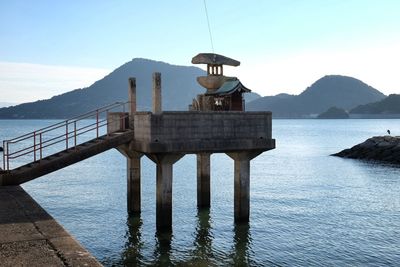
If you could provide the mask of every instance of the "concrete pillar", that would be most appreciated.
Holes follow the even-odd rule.
[[[130,79],[129,77],[129,84],[128,97],[130,105],[129,106],[129,115],[131,115],[135,113],[136,111],[136,79],[131,77]]]
[[[140,214],[141,210],[141,158],[143,154],[131,151],[129,156],[125,157],[127,158],[127,205],[129,214]]]
[[[162,108],[161,91],[161,73],[157,72],[156,72],[154,73],[153,74],[153,81],[152,100],[152,112],[155,114],[160,114],[162,111],[161,106]]]
[[[197,155],[197,204],[198,208],[205,208],[210,207],[210,153],[200,153],[198,154]]]
[[[237,152],[227,153],[234,161],[234,212],[235,222],[249,222],[250,204],[250,160],[257,156],[263,152],[257,151],[244,151],[242,152]]]
[[[117,146],[117,150],[126,157],[127,161],[127,205],[128,213],[133,215],[140,214],[141,208],[141,162],[140,160],[143,155],[142,153],[137,152],[133,150],[131,144],[125,144],[118,147]]]
[[[148,157],[155,162],[157,170],[156,173],[156,223],[157,231],[172,231],[172,193],[173,171],[173,164],[179,160],[184,154],[152,154]]]

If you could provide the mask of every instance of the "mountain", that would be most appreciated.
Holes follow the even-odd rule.
[[[259,98],[262,98],[260,97],[262,96],[257,93],[251,92],[249,93],[245,93],[244,95],[244,99],[246,103],[253,101]]]
[[[350,111],[351,114],[400,114],[400,95],[396,94],[392,94],[380,101],[363,105],[358,106]]]
[[[318,115],[317,119],[345,119],[349,118],[349,114],[343,109],[335,107],[331,107],[326,111]]]
[[[128,100],[128,77],[136,77],[137,91],[137,102],[138,110],[151,110],[152,80],[152,72],[161,72],[162,78],[162,100],[163,110],[187,110],[193,99],[198,94],[206,92],[196,81],[196,77],[206,75],[205,71],[199,68],[191,66],[179,66],[157,61],[139,58],[129,61],[89,87],[82,89],[77,89],[51,98],[30,103],[26,103],[7,108],[0,108],[0,119],[38,119],[67,118],[72,117],[114,102],[120,101],[124,102]],[[252,100],[260,96],[251,93],[246,97]]]
[[[31,103],[25,103],[13,107],[0,109],[0,118],[65,118],[74,116],[114,102],[128,100],[128,77],[136,77],[138,108],[144,110],[151,110],[152,73],[157,71],[162,73],[162,86],[163,108],[171,110],[186,108],[195,95],[204,91],[196,81],[196,77],[204,74],[204,71],[195,67],[177,66],[150,60],[138,58],[124,64],[103,78],[87,88],[74,90],[51,98],[52,99],[42,100]]]
[[[247,110],[268,110],[272,111],[274,117],[287,117],[291,118],[308,117],[321,113],[334,106],[347,110],[355,107],[359,105],[374,102],[382,99],[386,96],[374,88],[357,79],[350,77],[338,75],[328,75],[318,80],[299,95],[293,95],[281,94],[274,96],[263,97],[248,103]]]

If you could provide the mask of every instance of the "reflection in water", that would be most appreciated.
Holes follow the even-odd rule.
[[[251,237],[249,229],[250,229],[249,223],[241,223],[239,224],[235,224],[234,229],[234,245],[232,259],[233,257],[233,262],[235,266],[245,266],[250,265],[249,258],[250,260],[250,255],[249,248],[251,244]]]
[[[213,258],[212,254],[212,241],[213,237],[210,232],[211,225],[210,222],[210,210],[206,208],[207,209],[199,209],[197,216],[198,220],[196,229],[196,233],[194,243],[194,248],[195,248],[193,253],[194,261],[205,264],[208,263]]]
[[[173,265],[171,261],[171,246],[172,236],[173,238],[172,232],[157,232],[156,235],[157,242],[155,247],[154,254],[156,261],[153,265],[160,266],[171,266]]]
[[[153,266],[213,266],[225,262],[230,265],[241,266],[256,265],[256,263],[251,261],[251,242],[250,227],[248,223],[240,224],[236,224],[233,230],[234,234],[232,242],[232,251],[226,253],[216,250],[213,246],[214,237],[212,233],[210,209],[199,209],[197,215],[197,225],[194,234],[193,246],[189,246],[187,250],[181,247],[178,249],[183,249],[187,255],[185,260],[173,257],[174,253],[172,243],[174,238],[172,232],[156,232],[155,237],[156,242],[153,251],[153,260],[145,259],[146,252],[142,251],[144,248],[141,231],[142,221],[139,217],[130,217],[127,222],[126,242],[125,247],[120,264],[126,266],[137,266],[149,264]]]
[[[141,254],[141,250],[143,243],[141,240],[141,231],[142,221],[140,216],[134,216],[128,217],[127,224],[127,231],[125,236],[126,240],[125,248],[122,257],[122,262],[124,266],[137,266],[142,262],[143,258]]]

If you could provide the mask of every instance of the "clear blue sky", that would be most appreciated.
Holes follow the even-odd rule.
[[[190,65],[191,57],[198,53],[211,51],[203,0],[137,1],[102,1],[98,0],[74,1],[15,0],[0,2],[0,72],[0,96],[0,102],[19,102],[43,98],[72,89],[64,86],[86,86],[113,69],[136,57],[148,58],[181,65]],[[214,43],[215,52],[241,60],[242,66],[232,70],[232,74],[241,77],[249,87],[263,95],[272,95],[280,92],[299,93],[321,76],[327,74],[340,74],[353,76],[366,82],[385,93],[400,93],[400,84],[397,80],[400,56],[400,1],[380,0],[320,0],[240,1],[226,0],[212,1],[208,0],[207,4]],[[31,81],[40,93],[34,95],[26,91]],[[46,81],[51,68],[61,76],[53,75]],[[69,82],[64,82],[61,73],[69,74]],[[27,77],[23,82],[19,77]],[[56,86],[63,88],[50,88]]]

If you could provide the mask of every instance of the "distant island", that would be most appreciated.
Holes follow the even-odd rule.
[[[162,98],[163,110],[187,110],[193,99],[198,94],[204,93],[204,89],[197,83],[196,77],[206,75],[205,71],[197,67],[189,66],[180,66],[152,60],[140,58],[136,58],[119,67],[105,77],[86,88],[73,90],[63,94],[55,96],[49,99],[26,103],[6,108],[0,108],[0,119],[63,119],[72,117],[95,109],[108,104],[120,101],[125,101],[128,97],[128,77],[136,77],[138,99],[137,100],[138,110],[151,110],[151,104],[152,72],[162,72]],[[261,97],[255,93],[250,93],[245,95],[245,100],[250,101]]]
[[[400,95],[396,94],[392,94],[380,101],[358,106],[350,111],[350,115],[353,117],[364,117],[366,118],[371,117],[394,118],[400,118]]]
[[[357,79],[350,77],[338,75],[329,75],[321,78],[314,83],[299,95],[293,95],[281,94],[274,96],[263,97],[253,101],[247,105],[248,110],[270,110],[275,118],[313,118],[333,107],[349,110],[361,105],[382,100],[386,97],[383,93]]]
[[[26,103],[7,108],[0,108],[0,119],[60,119],[72,117],[111,103],[119,101],[125,101],[128,97],[128,77],[137,77],[138,105],[140,110],[150,110],[151,102],[151,74],[156,71],[162,72],[163,85],[163,105],[165,110],[180,110],[185,109],[195,95],[205,91],[196,83],[196,76],[204,75],[204,71],[196,67],[180,66],[171,65],[166,63],[150,60],[138,58],[124,64],[116,69],[108,75],[86,88],[74,90],[51,98],[30,103]]]
[[[343,109],[335,107],[331,107],[326,111],[318,115],[317,119],[347,119],[349,118],[349,114]]]

